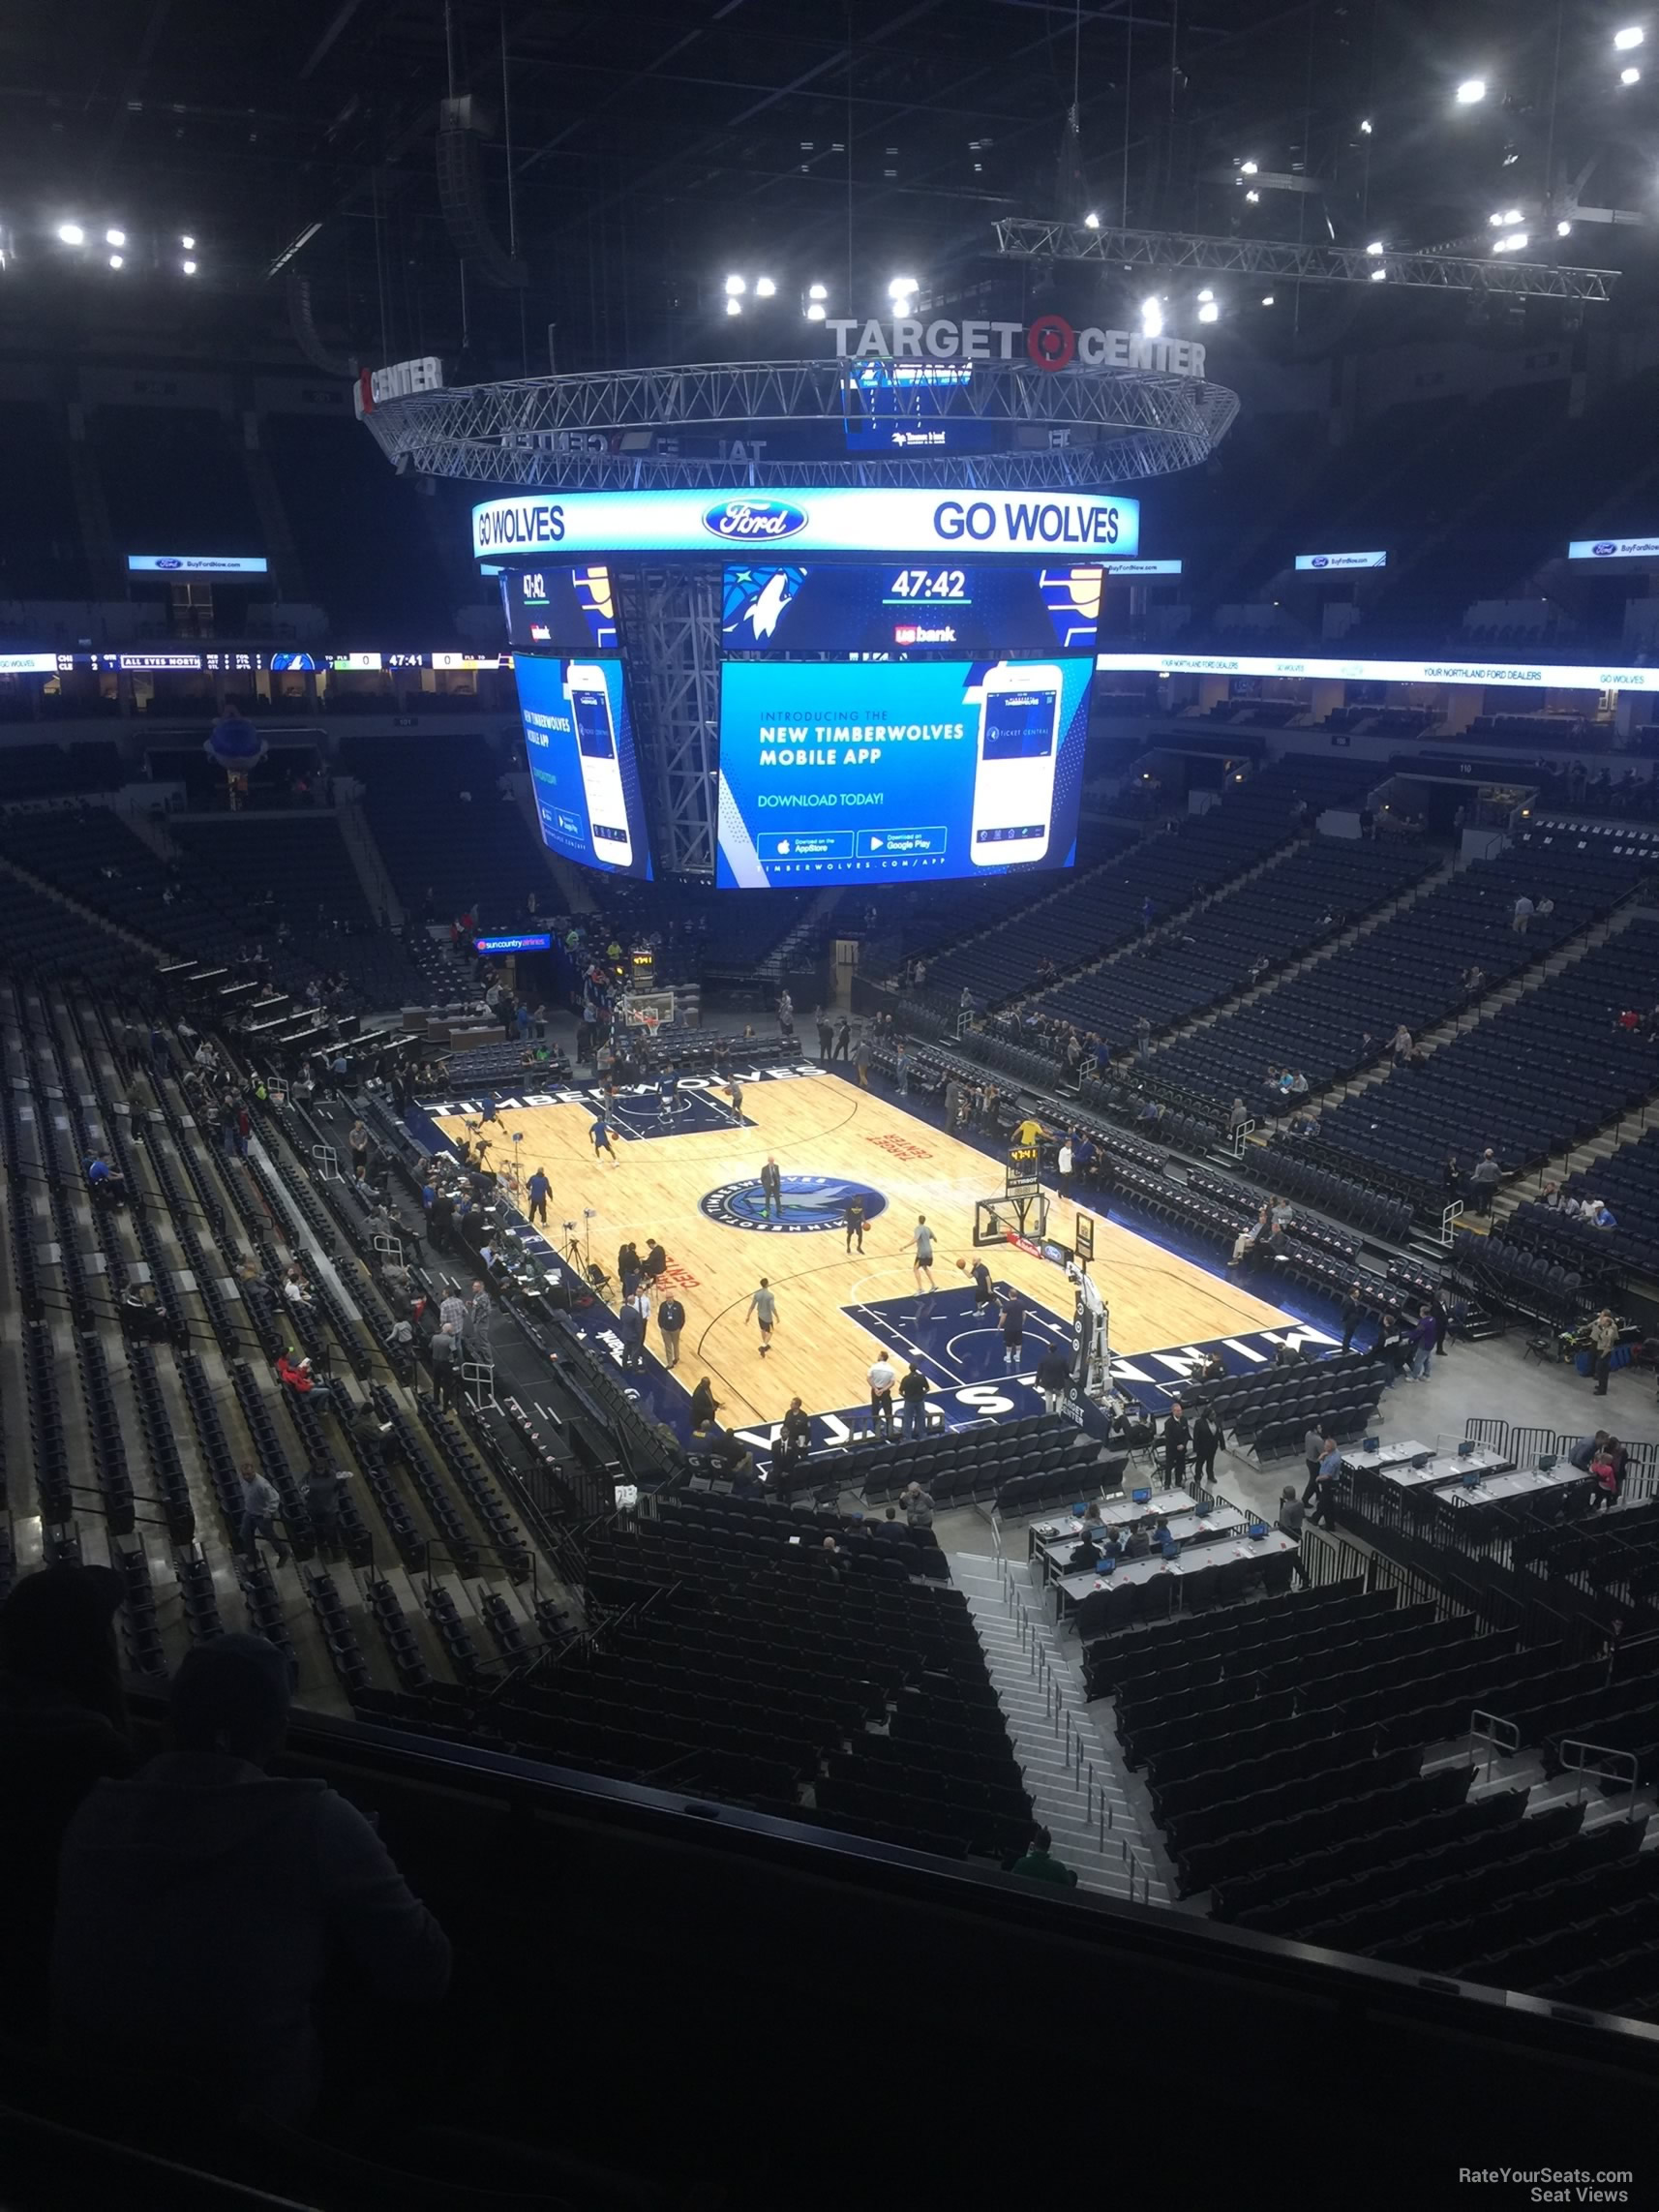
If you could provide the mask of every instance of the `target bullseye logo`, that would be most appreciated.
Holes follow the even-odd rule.
[[[1027,335],[1027,349],[1034,362],[1045,371],[1057,371],[1069,366],[1076,354],[1076,334],[1072,325],[1060,315],[1050,314],[1039,317],[1030,324]]]

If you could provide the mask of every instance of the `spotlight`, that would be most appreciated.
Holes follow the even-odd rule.
[[[1556,224],[1556,237],[1566,237],[1571,233],[1573,226],[1570,221],[1563,219]]]
[[[112,227],[106,230],[105,241],[109,247],[119,249],[124,247],[127,241],[125,231],[119,228]]]
[[[769,277],[762,276],[756,281],[755,290],[757,298],[770,298],[775,296],[776,288],[775,282]]]
[[[1162,334],[1163,320],[1161,301],[1154,294],[1143,301],[1140,312],[1143,335],[1155,338]]]
[[[1247,160],[1240,165],[1240,173],[1247,176],[1253,176],[1259,173],[1258,165],[1254,160]]]
[[[1084,217],[1084,226],[1092,229],[1100,229],[1100,218],[1098,212],[1092,210]]]
[[[734,274],[726,277],[724,289],[729,299],[737,299],[741,297],[747,289],[746,281],[742,276]]]
[[[918,291],[920,288],[917,279],[900,276],[891,280],[888,288],[890,298],[897,301],[901,301]]]
[[[1219,305],[1212,300],[1198,306],[1197,318],[1200,323],[1213,323],[1219,320]]]
[[[1615,33],[1613,41],[1615,50],[1624,51],[1636,48],[1644,43],[1644,33],[1641,27],[1633,26],[1621,29]]]
[[[1245,194],[1246,201],[1252,204],[1259,203],[1260,194],[1256,189],[1252,188]]]
[[[1366,253],[1372,258],[1379,257],[1385,252],[1383,241],[1376,240],[1369,243],[1366,248]]]
[[[1197,298],[1200,303],[1207,303],[1213,301],[1215,296],[1212,288],[1206,288],[1199,291]]]
[[[182,249],[188,253],[194,251],[196,242],[195,236],[190,234],[182,234],[179,243]]]
[[[1275,303],[1275,297],[1273,294],[1263,295],[1260,304],[1264,307],[1272,307]]]
[[[806,319],[817,321],[824,321],[827,318],[827,309],[821,301],[810,301],[805,311]]]
[[[181,264],[182,272],[188,276],[194,276],[197,271],[197,264],[195,259],[186,258]]]
[[[1370,118],[1363,118],[1359,124],[1359,130],[1362,135],[1372,135],[1373,126]]]
[[[808,299],[814,301],[827,301],[829,295],[828,287],[821,283],[814,283],[808,287]]]
[[[124,266],[124,257],[118,253],[111,253],[108,258],[108,264],[111,269],[118,270]]]
[[[1484,100],[1488,89],[1486,80],[1477,77],[1462,81],[1457,87],[1455,96],[1457,104],[1466,106],[1478,104]]]
[[[82,227],[73,222],[66,222],[59,226],[56,233],[59,240],[67,246],[77,247],[85,243],[85,233]]]
[[[1387,273],[1385,268],[1379,267],[1374,269],[1370,273],[1371,281],[1375,282],[1386,281]]]
[[[1640,81],[1642,73],[1638,68],[1631,66],[1621,70],[1619,79],[1621,86],[1628,87],[1633,85]]]
[[[728,296],[726,304],[726,314],[730,317],[738,317],[741,315],[742,311],[740,300],[735,296]]]
[[[1519,209],[1510,209],[1503,214],[1502,221],[1503,226],[1510,227],[1518,227],[1523,220],[1522,213]]]

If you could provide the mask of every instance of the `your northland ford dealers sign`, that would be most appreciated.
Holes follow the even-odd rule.
[[[794,552],[1062,552],[1131,556],[1138,550],[1139,502],[1113,495],[840,487],[717,494],[707,490],[524,494],[479,504],[472,509],[473,548],[477,557],[551,550],[573,555],[652,550],[769,553],[786,546]]]

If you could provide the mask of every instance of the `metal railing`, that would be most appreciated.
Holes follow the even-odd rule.
[[[1611,1780],[1627,1788],[1631,1796],[1627,1818],[1633,1822],[1640,1816],[1636,1794],[1639,1776],[1639,1761],[1636,1753],[1616,1747],[1598,1745],[1584,1740],[1564,1739],[1558,1743],[1558,1759],[1563,1770],[1578,1773],[1579,1781],[1575,1802],[1582,1803],[1586,1777],[1605,1784]]]
[[[1457,1220],[1464,1211],[1463,1201],[1456,1198],[1443,1209],[1436,1239],[1443,1248],[1450,1250],[1453,1245]]]
[[[1483,1742],[1487,1745],[1485,1781],[1490,1782],[1493,1766],[1498,1757],[1514,1757],[1521,1748],[1521,1730],[1517,1722],[1476,1708],[1471,1712],[1468,1733],[1471,1739],[1470,1765],[1479,1765],[1480,1755],[1478,1745]]]

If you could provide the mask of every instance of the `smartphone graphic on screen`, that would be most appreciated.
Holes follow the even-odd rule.
[[[984,677],[969,849],[973,864],[989,867],[1041,860],[1048,851],[1063,671],[1054,664],[997,663]]]
[[[568,667],[564,687],[574,725],[594,858],[598,864],[627,869],[633,860],[610,697],[602,667],[573,661]]]

